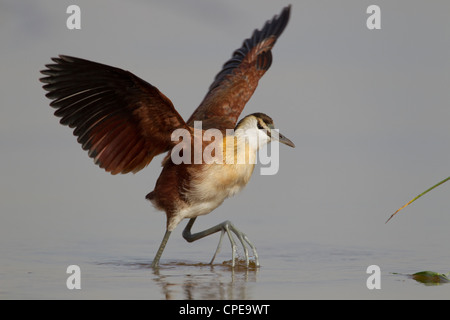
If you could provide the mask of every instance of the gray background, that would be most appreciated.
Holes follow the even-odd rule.
[[[270,263],[270,256],[277,256],[274,266],[293,259],[307,266],[309,258],[292,248],[322,246],[392,253],[392,259],[427,262],[404,272],[428,270],[449,272],[448,252],[450,217],[449,185],[444,184],[400,213],[388,225],[383,224],[390,214],[417,194],[448,176],[450,160],[448,144],[450,111],[450,29],[448,1],[379,1],[292,1],[291,20],[273,50],[274,61],[242,114],[265,112],[273,117],[276,127],[297,144],[295,149],[280,146],[280,170],[275,176],[262,176],[256,171],[246,189],[209,215],[198,219],[196,226],[199,230],[230,219],[247,234],[258,247],[263,266]],[[89,254],[98,264],[142,258],[151,261],[164,232],[166,215],[157,211],[143,197],[151,191],[160,172],[161,155],[137,175],[111,176],[98,168],[76,142],[69,128],[60,126],[38,80],[41,68],[58,54],[68,54],[126,69],[156,86],[170,98],[182,116],[187,118],[200,102],[221,66],[252,32],[289,3],[282,1],[75,1],[81,8],[82,30],[68,30],[66,9],[73,1],[21,1],[0,0],[0,151],[0,298],[22,298],[55,297],[64,284],[66,266],[83,262]],[[181,237],[182,223],[171,237],[161,262],[182,260],[208,262],[217,242],[216,238],[189,245]],[[317,297],[356,297],[350,289],[343,296],[338,281],[329,281],[316,293]],[[371,3],[381,6],[381,30],[366,29],[366,9]],[[275,289],[271,286],[263,297],[278,298],[283,291],[288,298],[315,297],[293,289],[288,291],[281,285]],[[78,297],[110,297],[107,288],[91,295],[86,288]],[[448,297],[449,287],[442,286],[434,297]],[[229,259],[229,247],[225,243],[221,260]],[[355,268],[363,280],[367,264]],[[381,261],[374,256],[370,264],[377,264],[388,274]],[[250,298],[261,297],[252,286]],[[390,297],[388,288],[383,288],[384,297]],[[403,297],[417,297],[408,290]],[[103,274],[91,273],[93,281]],[[141,297],[161,298],[156,294]]]

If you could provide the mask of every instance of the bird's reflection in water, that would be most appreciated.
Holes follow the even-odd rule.
[[[249,292],[249,284],[256,282],[259,269],[252,260],[247,268],[245,260],[238,259],[234,268],[231,267],[231,260],[219,264],[192,263],[179,261],[166,263],[162,264],[160,268],[153,270],[154,277],[153,280],[161,287],[162,293],[165,299],[212,299],[216,300],[225,299],[251,299],[251,292]]]

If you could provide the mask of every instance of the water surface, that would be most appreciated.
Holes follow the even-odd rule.
[[[185,251],[168,251],[161,261],[161,266],[157,271],[151,268],[151,260],[137,256],[135,247],[121,245],[117,251],[96,245],[77,244],[77,250],[73,247],[49,247],[40,252],[31,246],[23,246],[21,250],[2,252],[0,299],[275,299],[448,299],[450,295],[450,284],[429,287],[417,282],[406,275],[433,268],[440,272],[449,272],[450,259],[444,255],[435,255],[436,261],[425,261],[417,258],[417,250],[392,250],[388,252],[377,249],[369,249],[356,246],[349,248],[331,245],[308,243],[290,245],[281,252],[272,244],[260,245],[261,268],[251,267],[247,269],[242,259],[233,270],[230,266],[230,248],[223,248],[214,266],[207,264],[211,256],[202,251],[207,246],[200,244],[197,248],[175,240]],[[69,264],[78,264],[81,269],[81,290],[69,290],[66,286],[66,269]],[[381,289],[369,290],[365,284],[369,276],[366,272],[367,266],[377,264],[381,270]],[[170,258],[179,255],[178,259]]]

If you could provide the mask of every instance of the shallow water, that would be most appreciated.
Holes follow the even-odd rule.
[[[450,259],[443,255],[436,256],[437,265],[427,260],[418,259],[417,250],[393,250],[367,249],[357,246],[344,248],[332,245],[309,243],[285,246],[281,253],[273,244],[263,244],[259,249],[262,267],[256,268],[253,263],[247,270],[244,259],[238,260],[237,267],[230,268],[231,249],[224,247],[213,265],[208,264],[209,258],[204,245],[192,246],[183,245],[181,240],[175,240],[176,245],[180,245],[183,251],[168,250],[161,261],[161,266],[157,271],[151,268],[151,259],[143,259],[137,255],[136,247],[122,245],[115,251],[95,244],[77,243],[56,246],[39,251],[31,245],[21,247],[18,251],[3,252],[2,259],[0,299],[448,299],[450,295],[450,283],[431,287],[417,282],[407,275],[416,272],[450,265]],[[73,263],[79,265],[81,272],[81,289],[69,290],[66,285],[67,277],[66,268]],[[381,289],[368,290],[366,283],[369,276],[366,272],[367,266],[377,264],[381,270]],[[448,272],[448,269],[432,271]],[[114,253],[120,258],[113,258]],[[177,255],[182,258],[173,259]]]

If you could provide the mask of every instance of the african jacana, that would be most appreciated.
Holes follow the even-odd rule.
[[[60,123],[74,129],[73,134],[78,137],[78,141],[99,166],[112,174],[136,172],[147,166],[156,155],[168,152],[163,161],[163,168],[153,191],[146,196],[158,210],[165,211],[167,218],[166,232],[152,264],[154,268],[159,266],[159,261],[170,234],[184,218],[190,219],[182,235],[189,243],[221,230],[219,244],[211,262],[212,263],[219,249],[223,234],[227,233],[232,246],[232,264],[234,267],[236,246],[231,231],[237,236],[244,249],[247,267],[250,263],[246,243],[252,248],[256,265],[259,266],[258,254],[246,235],[227,221],[204,231],[192,234],[191,229],[196,217],[209,213],[220,205],[226,198],[237,193],[247,184],[254,169],[254,162],[237,163],[232,161],[208,164],[204,162],[174,164],[169,153],[179,141],[172,141],[171,134],[177,129],[185,129],[193,136],[193,121],[202,121],[202,131],[215,127],[225,133],[226,129],[236,129],[231,149],[247,150],[249,158],[254,158],[259,147],[275,139],[294,148],[293,142],[281,135],[272,135],[273,120],[265,114],[257,113],[246,116],[236,125],[239,115],[256,88],[259,80],[270,67],[272,60],[271,49],[287,25],[290,14],[290,5],[282,10],[281,14],[266,23],[261,30],[255,30],[251,38],[245,40],[241,48],[235,51],[215,78],[204,99],[186,123],[175,109],[170,100],[155,87],[127,71],[87,60],[62,55],[51,59],[56,63],[46,65],[47,69],[40,72],[47,76],[39,80],[46,84],[42,87],[48,92],[46,96],[54,101],[49,104],[56,109],[55,115],[61,118]],[[225,160],[230,158],[225,141],[231,137],[224,135],[222,150]],[[258,143],[249,142],[256,136]],[[239,131],[244,139],[237,139]]]

